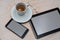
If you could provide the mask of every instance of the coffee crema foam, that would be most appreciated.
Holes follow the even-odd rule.
[[[25,10],[25,6],[24,5],[20,5],[15,8],[19,11],[24,11]]]

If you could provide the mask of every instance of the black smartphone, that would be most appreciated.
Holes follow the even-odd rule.
[[[8,29],[18,36],[23,39],[27,33],[28,31],[28,29],[26,27],[19,23],[15,21],[11,18],[9,22],[6,24],[6,28]]]

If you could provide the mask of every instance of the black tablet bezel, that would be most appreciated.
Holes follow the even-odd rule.
[[[11,18],[7,24],[5,26],[7,29],[11,31],[19,37],[23,39],[29,30],[27,29],[22,36],[20,36],[13,31],[7,27],[13,19]],[[24,26],[22,24],[17,22],[17,23],[22,25],[23,27],[27,28]]]
[[[34,27],[34,25],[31,19],[30,22],[30,23],[36,36],[35,36],[38,40],[40,38],[48,35],[54,33],[58,31],[60,31],[60,28],[47,32],[40,35],[37,35],[37,33]],[[45,14],[49,12],[57,10],[59,13],[60,16],[60,12],[59,8],[54,8],[50,10],[49,10],[36,14],[32,16],[32,18],[37,16]]]

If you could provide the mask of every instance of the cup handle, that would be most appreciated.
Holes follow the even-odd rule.
[[[29,4],[25,4],[27,5],[28,8],[29,6]]]

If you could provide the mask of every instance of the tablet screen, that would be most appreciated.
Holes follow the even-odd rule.
[[[54,10],[54,11],[43,13],[45,14],[34,16],[31,20],[32,22],[35,30],[38,36],[39,35],[40,35],[53,30],[59,28],[60,28],[60,16],[58,10]]]

